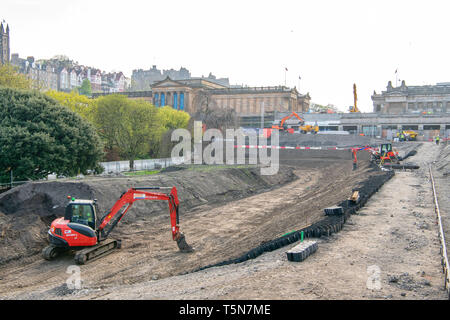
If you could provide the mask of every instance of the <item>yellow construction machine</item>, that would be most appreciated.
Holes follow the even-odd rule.
[[[315,125],[303,125],[299,127],[300,134],[301,133],[307,133],[311,132],[311,133],[315,134],[319,131],[319,127],[316,123]]]
[[[357,97],[356,84],[353,84],[353,89],[354,101],[354,105],[348,109],[352,113],[360,112],[357,106]]]

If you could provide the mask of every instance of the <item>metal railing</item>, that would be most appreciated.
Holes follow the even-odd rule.
[[[445,239],[440,212],[434,180],[431,165],[429,165],[429,169],[432,187],[435,207],[435,211],[437,215],[437,219],[439,227],[439,235],[441,246],[441,252],[442,256],[441,263],[443,268],[444,278],[444,287],[448,294],[449,301],[450,299],[450,287],[449,268],[449,264],[448,260],[446,244]]]
[[[153,170],[165,168],[171,166],[180,164],[184,162],[184,157],[175,157],[173,158],[152,159],[136,160],[134,162],[134,166],[133,171],[149,170]],[[126,172],[131,171],[129,161],[114,161],[110,162],[101,162],[100,165],[102,165],[105,170],[104,173],[115,173]]]
[[[4,192],[18,186],[26,183],[30,181],[13,181],[15,182],[1,183],[0,184],[0,193]]]

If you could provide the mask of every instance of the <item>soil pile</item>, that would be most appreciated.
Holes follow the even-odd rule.
[[[215,206],[228,201],[245,197],[282,185],[295,179],[293,169],[287,166],[281,167],[277,175],[269,176],[261,176],[257,167],[243,166],[236,168],[223,168],[211,166],[192,166],[184,170],[134,178],[125,177],[121,178],[97,178],[88,180],[64,182],[44,182],[30,183],[13,189],[0,195],[0,265],[13,260],[39,253],[47,242],[47,233],[50,223],[57,217],[63,216],[68,195],[82,199],[98,199],[100,218],[119,199],[122,193],[132,187],[145,186],[177,186],[180,203],[180,221],[182,226],[184,213],[198,206],[207,204]],[[163,201],[142,201],[136,202],[123,220],[123,224],[130,224],[138,220],[144,220],[151,216],[163,215],[168,217],[167,203]]]
[[[444,176],[450,177],[450,146],[446,145],[448,146],[443,147],[439,154],[438,159],[435,165],[435,168]]]

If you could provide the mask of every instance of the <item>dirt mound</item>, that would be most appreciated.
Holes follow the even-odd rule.
[[[98,199],[100,217],[113,206],[123,192],[131,187],[144,186],[176,186],[180,200],[180,221],[183,226],[183,214],[188,211],[198,206],[207,204],[211,206],[215,206],[228,201],[245,197],[292,181],[295,177],[293,169],[287,166],[280,168],[279,174],[271,176],[261,176],[257,167],[224,168],[209,166],[192,166],[179,171],[134,178],[102,178],[73,182],[46,182],[30,183],[13,189],[0,195],[0,264],[37,253],[46,245],[47,232],[50,224],[56,217],[63,216],[68,195],[83,199]],[[166,215],[168,220],[168,214],[167,203],[163,201],[144,201],[136,203],[123,220],[123,224],[131,224],[139,220],[145,221],[151,216]]]

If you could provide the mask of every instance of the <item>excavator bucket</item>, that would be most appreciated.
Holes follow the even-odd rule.
[[[185,237],[183,233],[180,233],[180,235],[178,239],[176,240],[180,251],[183,252],[187,253],[192,252],[194,251],[192,247],[186,242]]]

